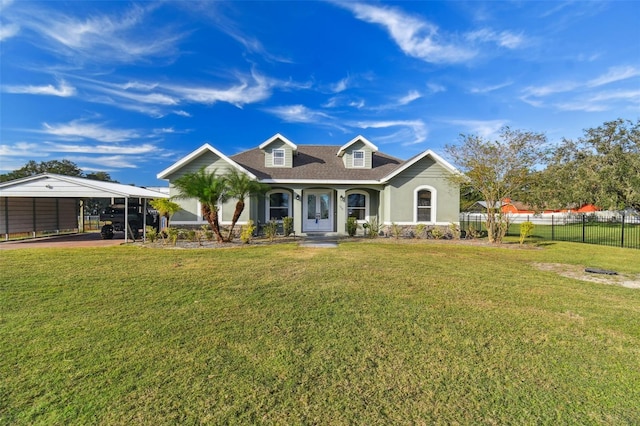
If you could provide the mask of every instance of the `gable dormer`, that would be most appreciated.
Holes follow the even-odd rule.
[[[265,155],[265,167],[286,168],[293,168],[293,158],[297,151],[297,146],[283,136],[278,133],[264,142],[258,148],[263,151]]]
[[[365,138],[362,136],[357,136],[357,137],[348,142],[339,149],[337,156],[341,157],[345,168],[354,169],[372,169],[372,157],[378,150],[378,148]]]

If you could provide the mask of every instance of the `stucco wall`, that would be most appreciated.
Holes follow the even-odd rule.
[[[205,152],[175,172],[166,177],[170,182],[170,197],[178,196],[180,192],[171,182],[186,174],[199,171],[203,166],[207,172],[216,171],[217,174],[224,174],[229,171],[232,167],[229,163],[211,152]],[[197,199],[177,199],[176,202],[180,205],[182,209],[173,215],[171,222],[177,225],[187,222],[206,223],[206,221],[201,221],[201,212],[199,211]],[[222,222],[231,222],[236,202],[235,200],[230,200],[222,206]],[[239,220],[241,222],[248,220],[249,216],[248,210],[246,207]]]
[[[430,223],[446,224],[459,221],[459,187],[448,180],[450,172],[429,157],[425,157],[402,172],[391,180],[385,190],[385,198],[388,202],[385,208],[385,223],[391,223],[408,224],[415,223],[416,195],[417,188],[424,187],[428,189],[433,188],[432,193],[435,192],[435,203],[431,203],[435,213]]]

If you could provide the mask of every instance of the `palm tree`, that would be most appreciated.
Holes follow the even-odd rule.
[[[248,175],[232,168],[225,176],[227,184],[229,197],[237,200],[233,216],[231,225],[228,232],[227,241],[231,241],[233,230],[237,222],[245,207],[245,199],[248,197],[263,194],[269,190],[269,186],[263,184],[251,179]]]
[[[170,219],[175,213],[181,209],[181,206],[177,203],[174,202],[169,199],[160,198],[158,199],[154,199],[150,201],[150,204],[161,216],[166,218],[166,227],[169,227],[169,223]],[[161,232],[165,229],[160,229]]]
[[[216,175],[216,171],[207,172],[204,167],[197,172],[188,173],[177,179],[173,182],[176,188],[180,190],[181,194],[176,197],[181,199],[196,198],[201,204],[202,214],[209,224],[216,236],[217,242],[223,242],[223,238],[220,231],[218,214],[219,212],[219,205],[225,201],[227,197],[227,179],[223,176]]]

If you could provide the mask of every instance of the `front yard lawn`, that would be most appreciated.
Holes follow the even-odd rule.
[[[553,241],[542,248],[512,249],[433,242],[412,243],[385,241],[343,243],[335,249],[303,248],[293,244],[206,250],[152,249],[128,246],[97,249],[48,249],[3,251],[0,258],[0,424],[442,424],[640,424],[640,290],[578,280],[539,270],[533,263],[562,263],[607,269],[637,277],[640,272],[639,251]]]

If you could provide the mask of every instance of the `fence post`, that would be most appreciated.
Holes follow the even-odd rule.
[[[624,240],[625,222],[625,214],[623,211],[622,215],[621,230],[621,247],[624,248]]]
[[[582,216],[582,241],[584,244],[585,240],[585,228],[586,216],[584,213]]]
[[[551,240],[554,241],[555,239],[555,232],[554,219],[554,215],[551,215]]]

